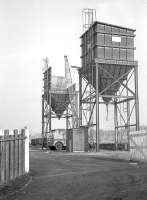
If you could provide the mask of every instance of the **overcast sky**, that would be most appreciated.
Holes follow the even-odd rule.
[[[42,80],[42,69],[43,65],[42,58],[46,56],[49,57],[49,63],[53,69],[53,74],[64,76],[64,55],[67,54],[70,64],[80,66],[80,40],[79,38],[82,33],[82,19],[81,12],[83,8],[95,8],[97,11],[97,17],[98,21],[124,26],[136,29],[136,37],[135,41],[136,51],[136,58],[139,62],[139,86],[140,108],[140,121],[142,125],[147,125],[147,61],[147,0],[52,0],[0,0],[0,128],[21,128],[26,125],[32,130],[39,132],[41,129],[41,102]]]

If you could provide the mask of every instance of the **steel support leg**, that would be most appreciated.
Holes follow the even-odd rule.
[[[49,132],[51,132],[51,117],[52,119],[51,112],[51,94],[49,94]]]
[[[136,131],[140,130],[139,129],[139,104],[138,89],[138,65],[136,65],[134,69],[134,71],[135,75],[134,73],[135,79],[135,105],[136,119]]]
[[[117,103],[115,100],[114,105],[114,119],[115,133],[115,148],[117,151],[118,147],[118,130],[117,125],[118,127],[117,118]]]
[[[83,125],[82,124],[82,76],[80,70],[79,72],[79,126]]]
[[[127,105],[127,143],[128,141],[127,149],[129,152],[130,148],[130,102],[128,98],[128,89],[127,91],[127,103],[126,101]],[[128,84],[128,80],[126,84],[127,86]]]
[[[42,95],[42,137],[44,137],[44,97]]]
[[[100,140],[99,142],[99,66],[100,65],[96,64],[96,152],[99,152],[100,151],[99,144]]]

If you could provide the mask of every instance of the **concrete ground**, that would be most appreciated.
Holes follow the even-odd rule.
[[[122,152],[121,155],[116,152],[111,152],[101,151],[101,153],[73,153],[50,151],[52,152],[43,151],[40,149],[36,148],[30,150],[30,167],[32,176],[32,180],[28,186],[10,196],[6,199],[15,200],[83,200],[147,200],[147,164],[143,164],[131,163],[128,160],[128,155],[126,152]]]

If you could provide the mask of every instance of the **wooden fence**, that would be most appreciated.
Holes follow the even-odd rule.
[[[147,159],[147,132],[146,130],[143,130],[139,131],[135,131],[130,133],[130,159],[136,161],[145,161],[146,163]]]
[[[19,132],[18,130],[14,130],[12,135],[8,134],[11,132],[8,130],[4,130],[4,134],[2,135],[0,135],[0,184],[8,183],[10,180],[14,180],[17,177],[24,175],[24,174],[29,172],[29,133],[28,129],[23,129]]]

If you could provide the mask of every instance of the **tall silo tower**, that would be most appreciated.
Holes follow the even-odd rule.
[[[43,82],[42,106],[42,138],[46,138],[49,133],[51,132],[52,128],[52,119],[56,119],[60,120],[61,118],[66,120],[66,125],[65,129],[77,128],[78,124],[77,107],[76,101],[77,103],[77,93],[75,89],[75,84],[72,83],[70,72],[70,67],[68,61],[67,56],[65,56],[65,76],[58,76],[52,75],[52,69],[53,68],[49,67],[48,61],[49,62],[48,58],[45,58],[44,61]]]
[[[96,124],[96,135],[97,151],[99,151],[99,144],[100,140],[99,133],[99,124],[100,118],[99,111],[99,107],[101,104],[110,105],[114,106],[114,120],[115,140],[116,150],[118,145],[119,141],[123,134],[123,133],[127,134],[128,142],[129,144],[129,136],[130,128],[134,128],[139,131],[139,112],[138,89],[138,62],[134,60],[134,52],[135,48],[134,46],[135,30],[133,29],[92,20],[94,19],[93,14],[95,15],[95,10],[89,9],[91,10],[84,10],[83,12],[85,16],[84,19],[86,19],[84,32],[81,37],[81,60],[82,66],[79,70],[79,111],[80,125],[91,125],[91,119],[94,111],[96,111],[95,115],[96,119],[95,126]],[[86,105],[90,107],[89,114],[84,114],[84,106]],[[83,124],[85,116],[88,116],[87,120],[87,124]],[[86,91],[88,88],[90,92],[87,95]],[[91,19],[90,21],[89,16]],[[90,24],[86,23],[89,22]]]

